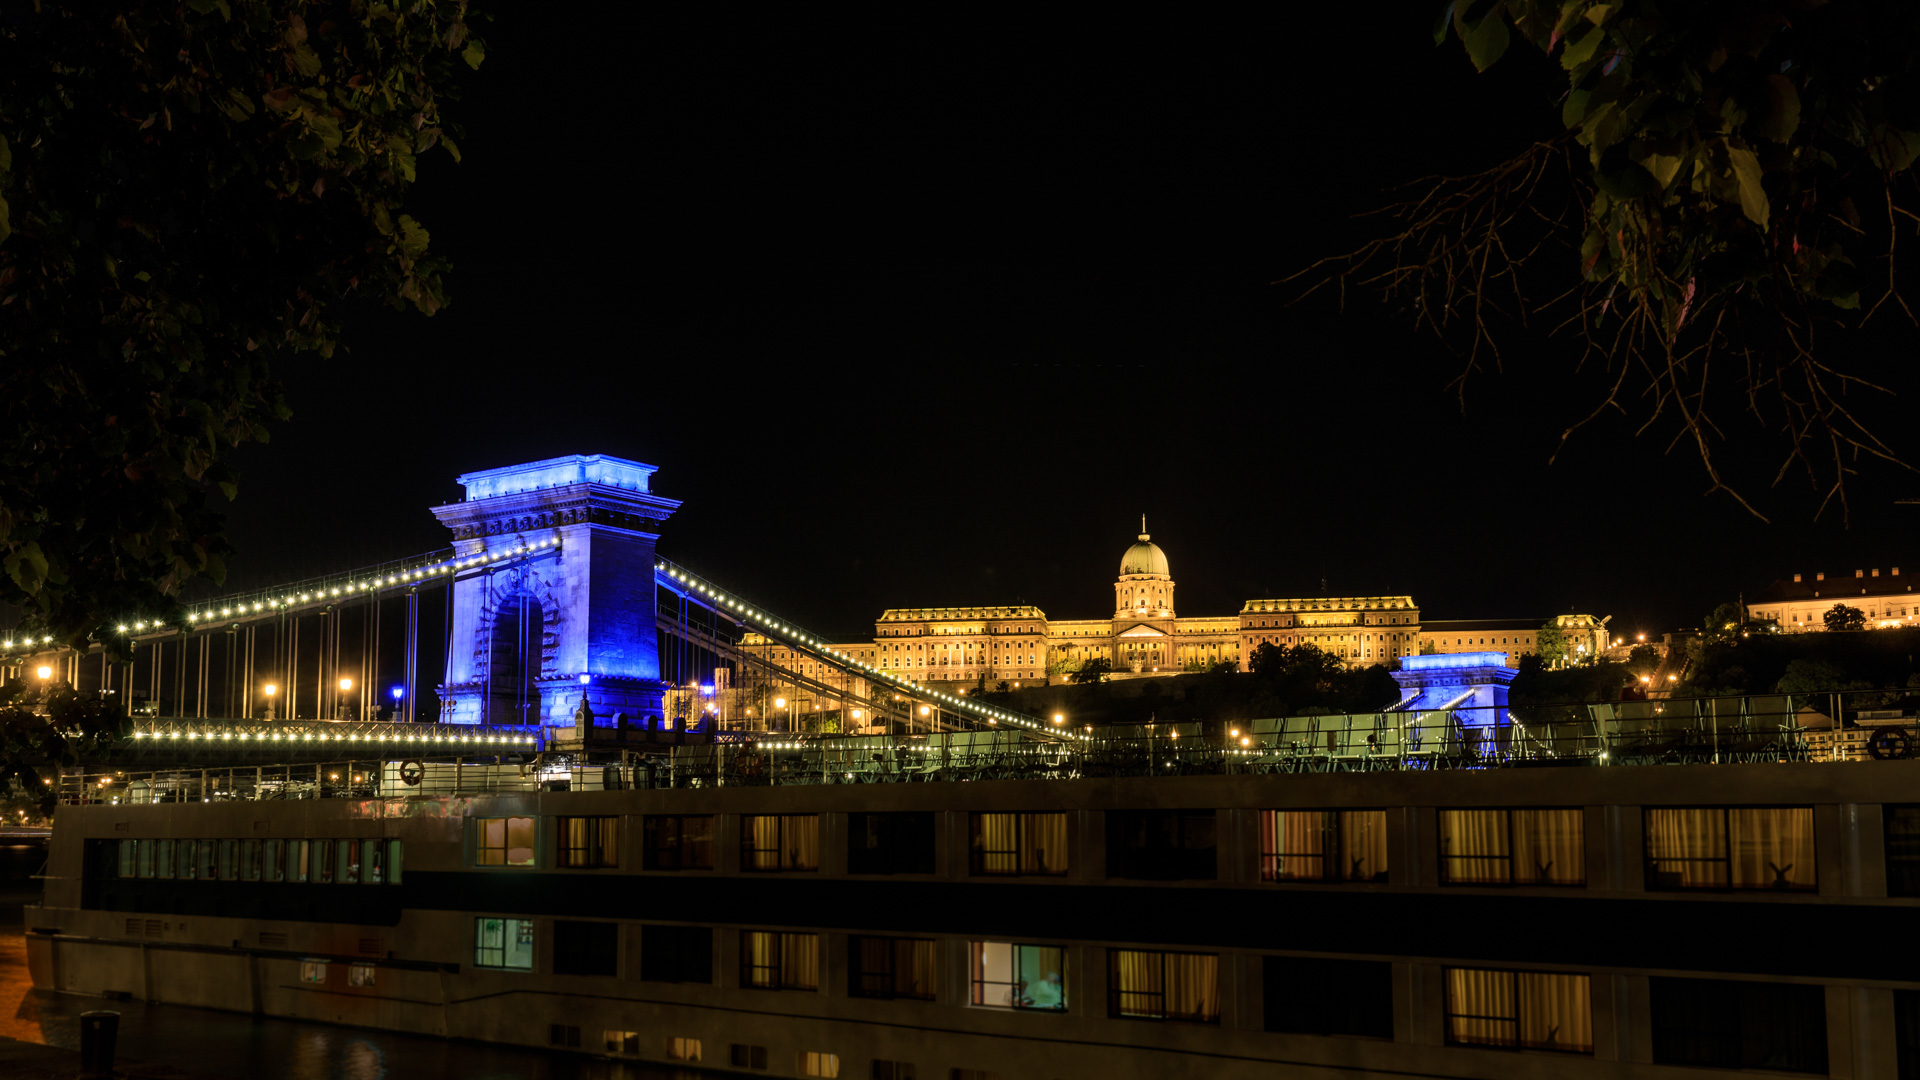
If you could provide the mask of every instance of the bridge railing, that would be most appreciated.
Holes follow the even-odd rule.
[[[401,755],[412,752],[441,753],[518,753],[542,750],[546,742],[538,725],[454,725],[365,721],[258,721],[163,718],[135,720],[130,741],[134,748],[164,746],[170,750],[190,750],[201,747],[222,752],[243,751],[269,753],[293,751],[337,754],[347,749]]]

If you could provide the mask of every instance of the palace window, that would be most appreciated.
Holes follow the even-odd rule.
[[[976,876],[1065,875],[1069,870],[1068,815],[1062,812],[1038,813],[975,813],[970,814],[970,872]]]
[[[1584,886],[1584,815],[1580,809],[1440,810],[1440,876],[1441,884]]]
[[[935,1000],[938,979],[937,946],[933,939],[851,936],[849,940],[849,995],[855,997],[894,999]]]
[[[475,963],[476,967],[531,971],[533,967],[534,945],[534,922],[529,919],[488,917],[476,918]]]
[[[1217,954],[1108,949],[1108,1015],[1112,1017],[1215,1023],[1221,1018]]]
[[[1261,878],[1266,881],[1354,881],[1383,883],[1389,881],[1385,812],[1380,810],[1334,810],[1326,811],[1262,811],[1261,816]]]
[[[535,862],[535,819],[531,817],[474,818],[475,854],[475,866],[532,867]]]
[[[1046,1011],[1065,1011],[1067,1004],[1066,951],[1063,947],[976,941],[970,944],[971,1004],[981,1006]]]
[[[815,814],[789,815],[743,815],[740,820],[741,870],[769,872],[790,871],[816,871],[819,866],[819,817]]]
[[[1589,980],[1588,975],[1460,968],[1446,968],[1445,973],[1445,1018],[1447,1043],[1454,1044],[1592,1054],[1593,1046]]]
[[[558,819],[558,836],[557,865],[569,868],[601,868],[618,866],[618,817],[600,816],[596,817],[562,817]]]
[[[645,815],[643,829],[643,869],[668,871],[697,869],[708,870],[713,868],[712,858],[714,819],[713,815]]]
[[[1812,891],[1817,888],[1812,807],[1775,807],[1767,808],[1651,808],[1644,811],[1647,861],[1647,888],[1657,890],[1714,889],[1769,889],[1787,891]]]
[[[740,942],[741,987],[745,988],[768,989],[817,990],[819,985],[819,961],[818,938],[816,934],[760,931],[741,931]]]

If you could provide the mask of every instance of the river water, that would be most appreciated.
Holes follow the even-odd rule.
[[[119,1056],[169,1066],[205,1077],[273,1077],[288,1080],[369,1080],[453,1077],[470,1080],[696,1080],[716,1075],[706,1072],[336,1026],[256,1017],[242,1014],[39,991],[32,987],[25,956],[21,906],[38,898],[39,888],[33,877],[44,863],[46,849],[38,844],[0,843],[0,1036],[78,1050],[80,1013],[96,1008],[120,1012]]]

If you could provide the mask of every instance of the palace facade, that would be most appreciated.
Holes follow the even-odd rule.
[[[1881,569],[1857,569],[1852,577],[1829,577],[1822,572],[1813,574],[1811,580],[1803,580],[1804,574],[1792,574],[1792,581],[1774,581],[1747,605],[1747,617],[1753,621],[1774,621],[1782,633],[1825,631],[1824,615],[1838,603],[1858,608],[1865,614],[1869,628],[1894,628],[1920,625],[1920,598],[1913,595],[1911,576],[1903,578],[1899,566],[1883,577]]]
[[[873,640],[833,644],[830,648],[908,681],[960,690],[970,685],[1008,683],[1011,687],[1056,681],[1094,660],[1105,659],[1119,677],[1205,670],[1223,662],[1245,667],[1259,645],[1311,645],[1358,667],[1423,653],[1505,652],[1510,668],[1538,649],[1538,635],[1548,622],[1562,629],[1569,661],[1596,654],[1610,643],[1605,619],[1573,614],[1544,619],[1421,621],[1421,610],[1410,595],[1249,599],[1232,615],[1179,616],[1175,601],[1176,584],[1165,552],[1143,531],[1122,556],[1114,586],[1114,607],[1110,618],[1052,619],[1033,605],[886,609],[876,621]],[[751,633],[743,641],[743,650],[794,677],[795,699],[814,709],[842,694],[865,695],[864,680],[847,681],[823,662]]]
[[[1114,609],[1109,618],[1053,620],[1035,606],[904,608],[886,609],[876,622],[873,641],[833,645],[834,649],[917,683],[1031,683],[1076,670],[1091,660],[1106,659],[1116,673],[1149,674],[1206,669],[1223,662],[1242,666],[1260,644],[1313,645],[1358,666],[1417,653],[1420,639],[1420,612],[1410,596],[1267,599],[1248,600],[1236,615],[1179,616],[1175,605],[1175,584],[1165,552],[1143,531],[1122,556],[1114,586]],[[782,647],[750,634],[745,645],[780,668],[807,662]]]

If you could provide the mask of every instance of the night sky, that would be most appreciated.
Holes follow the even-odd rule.
[[[1345,313],[1272,282],[1358,241],[1351,215],[1417,176],[1486,165],[1557,129],[1558,69],[1522,49],[1480,77],[1453,43],[1435,50],[1425,8],[1274,4],[1269,11],[1090,18],[965,8],[646,9],[649,24],[554,19],[552,9],[500,6],[485,67],[465,82],[463,164],[432,154],[417,190],[417,213],[455,264],[452,307],[430,320],[369,307],[352,317],[349,354],[281,366],[294,419],[243,457],[230,586],[253,587],[446,546],[428,507],[457,497],[458,473],[569,453],[607,453],[657,464],[656,491],[687,503],[663,531],[662,553],[823,634],[866,635],[882,607],[1032,602],[1055,618],[1109,615],[1112,581],[1142,513],[1171,560],[1182,615],[1231,614],[1249,597],[1411,593],[1428,619],[1594,613],[1629,631],[1692,625],[1713,605],[1784,574],[1913,564],[1897,533],[1915,524],[1920,480],[1869,475],[1855,492],[1851,528],[1795,481],[1769,492],[1770,464],[1752,461],[1771,526],[1707,489],[1697,459],[1621,417],[1599,423],[1550,466],[1560,432],[1596,402],[1598,372],[1575,373],[1571,339],[1514,337],[1505,373],[1470,382],[1464,406],[1445,389],[1459,362],[1394,311],[1356,298]],[[1725,444],[1735,459],[1757,428],[1733,417]]]

